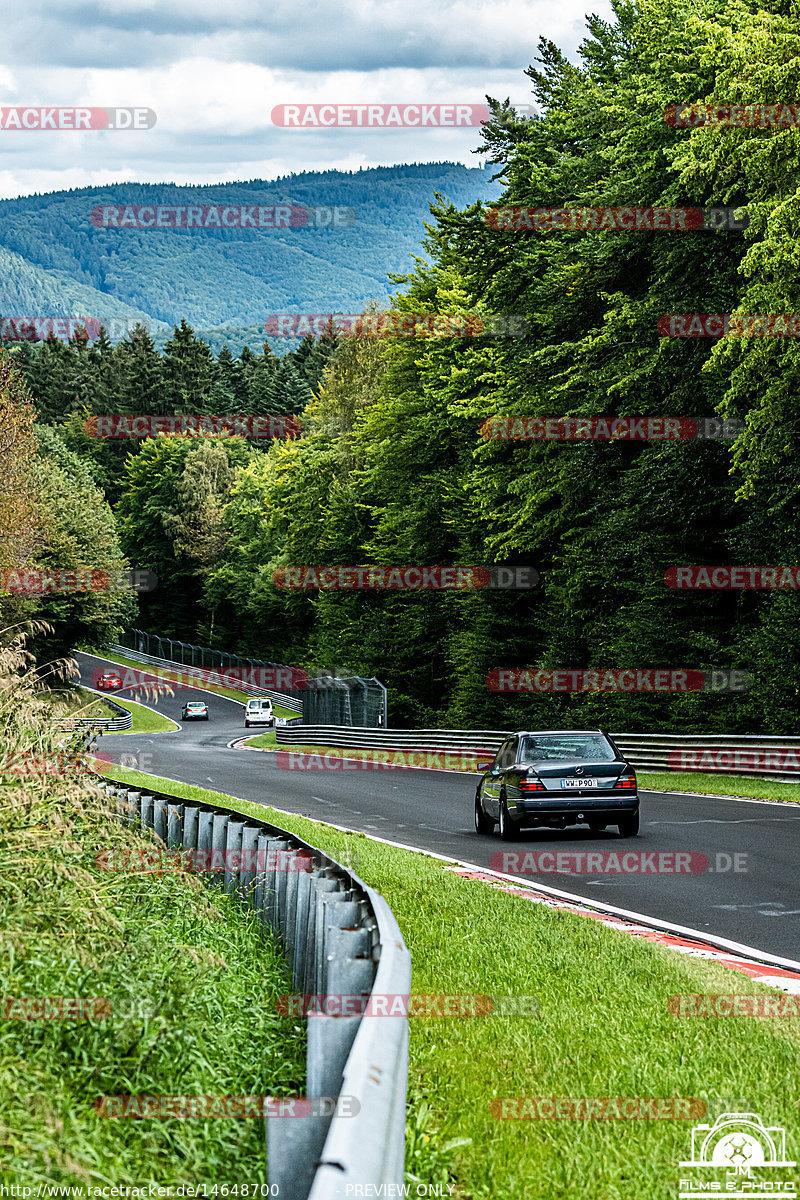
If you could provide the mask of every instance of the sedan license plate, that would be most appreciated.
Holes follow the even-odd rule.
[[[597,779],[592,776],[587,778],[570,778],[561,780],[561,788],[588,788],[597,787],[598,783]]]

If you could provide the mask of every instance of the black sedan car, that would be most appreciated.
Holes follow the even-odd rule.
[[[209,720],[209,713],[207,705],[203,702],[188,702],[183,706],[182,715],[182,719],[187,720],[198,719],[205,720]]]
[[[498,824],[501,839],[512,841],[521,830],[544,826],[563,828],[569,825],[587,824],[594,833],[605,830],[608,825],[616,825],[622,838],[634,836],[639,832],[639,804],[635,771],[607,735],[597,731],[564,731],[520,732],[509,736],[480,780],[475,797],[475,829],[478,834],[489,834]]]

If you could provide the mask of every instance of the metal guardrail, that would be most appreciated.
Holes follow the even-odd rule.
[[[716,773],[788,780],[800,778],[800,737],[772,735],[718,735],[631,734],[622,733],[610,735],[636,768],[659,771]]]
[[[279,688],[270,690],[247,686],[253,693],[279,699],[280,703],[303,713],[305,720],[311,723],[351,725],[356,724],[385,727],[388,721],[388,696],[386,687],[376,678],[365,679],[357,676],[342,676],[336,672],[332,675],[312,674],[304,686]],[[243,668],[247,672],[263,670],[286,673],[286,678],[291,679],[295,669],[277,663],[251,658],[150,633],[130,627],[124,631],[122,645],[113,648],[132,658],[129,648],[155,662],[235,672]],[[296,705],[288,704],[289,698],[296,701]],[[280,686],[281,676],[277,675],[276,682]]]
[[[503,731],[405,730],[339,726],[304,725],[300,728],[277,729],[276,742],[287,745],[310,743],[321,745],[391,749],[476,750],[496,752],[509,733]]]
[[[158,666],[175,674],[181,674],[190,679],[195,677],[199,684],[208,683],[208,677],[213,675],[224,676],[226,670],[214,671],[210,669],[187,666],[179,662],[145,654],[118,644],[109,644],[106,648],[114,653],[144,665]],[[254,685],[237,682],[236,689],[246,692],[250,695],[268,697],[291,711],[302,713],[303,706],[301,701],[288,694],[274,690],[261,688]],[[225,687],[224,680],[216,679],[212,681]]]
[[[625,756],[637,770],[716,773],[789,780],[800,778],[800,737],[757,735],[703,735],[610,733],[611,737]],[[377,730],[362,728],[304,725],[302,729],[284,728],[276,730],[276,743],[287,745],[310,743],[323,746],[387,749],[477,750],[495,753],[511,731],[485,730]]]
[[[119,731],[130,729],[133,723],[133,716],[131,712],[100,693],[97,693],[110,708],[119,714],[116,718],[87,718],[67,717],[60,720],[60,727],[66,732],[79,728],[92,729],[98,729],[108,731]]]
[[[253,910],[275,933],[291,968],[293,987],[303,995],[410,995],[411,959],[388,903],[349,869],[291,833],[231,809],[102,781],[105,790],[116,797],[119,820],[152,829],[168,849],[226,852],[223,888]],[[345,1195],[398,1195],[403,1182],[409,1030],[407,1016],[335,1016],[310,1011],[308,1018],[306,1098],[353,1096],[360,1106],[356,1115],[316,1115],[266,1119],[268,1182],[282,1200],[338,1200]],[[238,870],[234,859],[241,852]]]

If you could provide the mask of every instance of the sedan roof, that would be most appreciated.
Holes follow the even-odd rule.
[[[597,729],[565,730],[551,730],[529,731],[531,730],[514,731],[505,736],[557,736],[581,734],[606,736],[603,730]]]

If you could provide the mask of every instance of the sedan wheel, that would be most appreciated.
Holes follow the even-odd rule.
[[[506,841],[512,841],[516,840],[518,832],[517,828],[512,822],[509,815],[505,798],[503,796],[500,803],[500,809],[499,832],[501,840]]]
[[[474,816],[475,830],[477,834],[482,835],[491,834],[495,823],[486,816],[481,803],[479,793],[476,793],[475,802],[475,812]]]
[[[619,835],[622,837],[632,837],[638,835],[639,829],[639,815],[638,811],[634,814],[625,818],[618,823]]]

